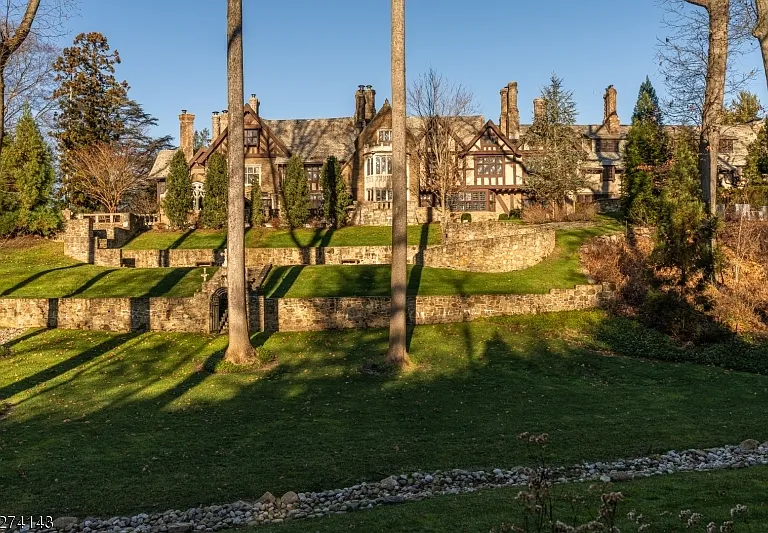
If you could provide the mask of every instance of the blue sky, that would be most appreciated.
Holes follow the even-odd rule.
[[[649,75],[660,94],[664,91],[655,60],[655,43],[664,31],[660,23],[662,13],[655,0],[593,0],[587,3],[564,0],[481,2],[451,0],[407,0],[407,68],[410,79],[432,66],[451,81],[465,85],[474,93],[479,112],[498,122],[500,89],[510,81],[519,82],[519,104],[522,122],[531,122],[532,102],[553,72],[564,79],[566,87],[572,90],[579,110],[579,122],[598,123],[602,120],[604,89],[612,83],[618,90],[619,118],[629,123],[640,83]],[[354,108],[354,92],[361,83],[375,86],[378,106],[390,96],[389,57],[389,0],[300,0],[280,1],[244,0],[245,94],[256,93],[261,101],[261,114],[267,118],[301,118],[351,116]],[[210,112],[226,108],[226,0],[81,0],[80,14],[66,23],[70,33],[60,44],[67,47],[78,32],[101,31],[123,58],[116,75],[131,85],[130,95],[160,120],[156,133],[178,136],[178,116],[182,108],[196,115],[196,128],[210,127]],[[751,89],[767,104],[768,100],[759,54],[754,53],[741,61],[743,69],[760,71]]]

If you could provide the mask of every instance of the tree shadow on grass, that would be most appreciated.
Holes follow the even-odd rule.
[[[167,248],[170,249],[176,249],[180,248],[183,243],[194,233],[195,229],[189,229],[186,231]]]
[[[14,457],[2,474],[13,509],[40,505],[57,514],[112,516],[121,513],[146,512],[255,498],[264,492],[325,490],[405,472],[455,468],[503,468],[527,463],[529,451],[514,438],[520,431],[549,432],[553,437],[550,448],[557,464],[610,459],[706,445],[714,441],[731,442],[747,432],[768,425],[768,414],[754,398],[758,377],[721,373],[695,365],[682,370],[613,357],[601,357],[575,344],[565,344],[554,334],[582,322],[565,316],[500,319],[478,323],[418,328],[414,333],[414,368],[406,372],[366,372],[366,363],[381,360],[387,341],[387,329],[303,334],[254,335],[254,342],[279,355],[278,366],[258,373],[209,374],[198,369],[224,356],[220,345],[186,345],[194,336],[154,336],[158,344],[123,351],[51,393],[46,389],[34,403],[16,410],[3,423],[8,435],[25,435],[0,447],[0,457]],[[466,353],[463,328],[472,328],[473,355]],[[712,386],[727,389],[727,394],[712,395]],[[60,451],[77,450],[76,462]],[[41,482],[53,476],[60,481],[54,486]],[[743,411],[743,417],[732,417],[734,407]],[[62,423],[82,414],[83,421]],[[91,399],[87,393],[95,387],[99,394]]]
[[[146,291],[145,296],[152,297],[166,296],[173,289],[188,275],[196,268],[189,267],[181,267],[172,269],[152,287]]]
[[[84,284],[67,295],[65,297],[69,298],[81,295],[109,275],[117,271],[116,269],[109,269],[98,273],[87,281]]]
[[[44,276],[51,273],[85,266],[85,263],[77,263],[79,264],[70,265],[38,272],[0,293],[0,296],[8,296],[30,284]]]
[[[269,298],[280,298],[285,297],[302,272],[305,267],[302,265],[296,265],[292,266],[287,266],[275,267],[259,292]]]

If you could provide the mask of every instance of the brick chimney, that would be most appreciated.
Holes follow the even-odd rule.
[[[604,97],[604,117],[603,124],[609,133],[619,133],[620,127],[620,121],[617,112],[617,92],[613,85],[610,85],[606,90]]]
[[[535,98],[533,102],[534,114],[534,124],[540,120],[544,120],[546,112],[546,101],[542,98]]]
[[[375,96],[376,92],[371,85],[367,85],[364,90],[365,104],[365,110],[364,114],[366,123],[370,122],[374,117],[376,113]]]
[[[184,153],[187,161],[190,161],[194,155],[194,123],[195,115],[187,113],[187,110],[182,110],[179,117],[180,125],[180,147]]]
[[[224,109],[226,110],[222,110],[220,117],[220,133],[223,133],[225,129],[227,129],[229,118],[228,110]]]
[[[212,130],[211,128],[212,141],[216,139],[220,134],[221,130],[220,125],[220,116],[218,111],[214,111],[212,114]]]
[[[359,85],[357,90],[355,93],[355,108],[354,119],[356,127],[361,130],[365,127],[366,122],[365,121],[365,85]]]
[[[518,87],[517,82],[511,82],[500,91],[501,97],[501,104],[500,129],[509,139],[519,139],[520,129],[520,118],[518,104]]]
[[[258,117],[259,113],[260,102],[256,95],[257,94],[251,94],[251,96],[248,102],[249,105],[256,114]]]

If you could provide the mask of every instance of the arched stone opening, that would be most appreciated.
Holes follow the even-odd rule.
[[[210,333],[219,334],[227,328],[228,324],[228,318],[227,314],[228,300],[227,289],[223,287],[218,289],[212,294],[210,302],[210,313],[209,320],[210,328]]]

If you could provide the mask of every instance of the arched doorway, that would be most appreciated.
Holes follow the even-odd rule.
[[[219,334],[227,328],[228,324],[228,319],[227,312],[228,302],[227,289],[223,287],[216,290],[211,297],[210,304],[210,314],[209,318],[210,328],[210,333],[215,334]]]

